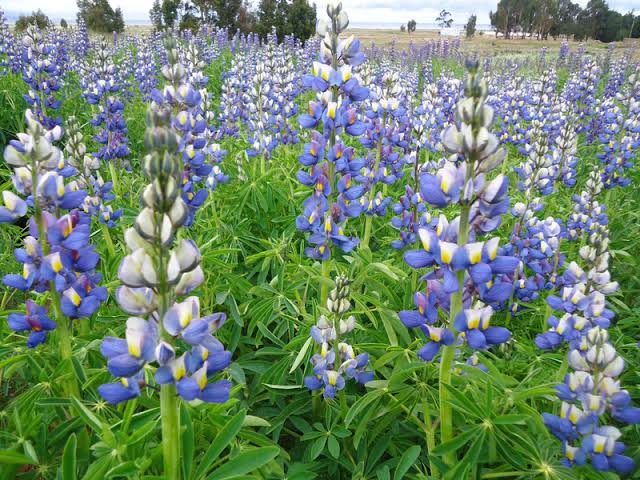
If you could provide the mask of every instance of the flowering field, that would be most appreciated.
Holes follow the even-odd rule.
[[[639,317],[640,313],[640,175],[634,164],[640,144],[640,69],[633,49],[608,48],[589,53],[574,43],[526,56],[478,56],[457,39],[410,44],[407,48],[366,47],[345,32],[349,19],[340,4],[330,4],[315,40],[278,42],[212,29],[193,34],[153,34],[91,39],[85,28],[14,33],[0,21],[0,142],[3,148],[0,247],[0,479],[498,479],[640,479]]]

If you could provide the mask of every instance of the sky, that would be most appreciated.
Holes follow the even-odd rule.
[[[471,13],[477,13],[479,24],[489,24],[489,12],[497,6],[497,0],[449,0],[445,2],[424,0],[343,0],[343,4],[349,15],[352,24],[374,24],[405,23],[410,19],[415,19],[419,29],[421,24],[433,23],[443,5],[450,11],[456,24],[464,24]],[[40,8],[53,19],[65,18],[69,21],[74,21],[77,9],[75,0],[2,0],[2,6],[9,18],[15,18],[23,13],[29,13]],[[145,20],[154,0],[136,0],[132,1],[110,0],[112,7],[121,7],[126,21]],[[609,0],[610,7],[624,13],[628,12],[634,7],[640,12],[639,0]],[[320,10],[320,15],[324,16],[324,8],[327,0],[315,0]],[[578,0],[583,7],[589,0]],[[259,0],[253,0],[254,4]]]

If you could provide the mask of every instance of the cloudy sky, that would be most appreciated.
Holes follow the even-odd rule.
[[[424,0],[342,0],[353,24],[364,23],[403,23],[412,18],[419,24],[433,23],[443,5],[451,12],[456,23],[464,23],[470,14],[474,13],[478,14],[478,23],[483,24],[489,23],[488,12],[496,7],[497,0],[449,0],[445,2]],[[2,0],[2,6],[10,18],[14,18],[23,13],[28,13],[39,8],[53,18],[60,18],[75,19],[76,7],[76,0]],[[136,0],[132,1],[110,0],[113,7],[120,7],[127,21],[147,19],[153,0]],[[609,0],[609,6],[624,13],[631,10],[635,6],[636,10],[640,10],[638,0]],[[316,0],[318,7],[323,8],[327,0]],[[577,0],[581,5],[585,6],[588,0]],[[253,4],[257,4],[258,0],[253,0]]]

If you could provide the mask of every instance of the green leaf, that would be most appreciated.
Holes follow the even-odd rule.
[[[304,387],[301,385],[286,385],[266,384],[266,383],[262,385],[264,385],[267,387],[275,389],[284,390],[291,390],[300,389]]]
[[[386,465],[376,471],[376,475],[378,479],[379,480],[390,480],[390,472],[389,467]]]
[[[257,427],[270,427],[271,425],[268,421],[260,417],[249,415],[248,414],[245,418],[242,426]]]
[[[85,423],[89,426],[97,433],[102,432],[105,426],[98,418],[95,414],[88,409],[82,402],[75,397],[71,397],[71,401],[79,415],[83,419]]]
[[[82,480],[104,480],[106,471],[110,468],[113,458],[109,455],[97,459],[97,460],[90,465]]]
[[[143,424],[136,427],[133,432],[129,437],[127,441],[127,445],[132,445],[140,441],[150,434],[154,432],[159,419],[155,418],[156,419],[149,419]]]
[[[524,414],[508,414],[506,415],[502,415],[497,417],[492,420],[493,423],[499,425],[524,424],[530,417]]]
[[[62,471],[63,479],[68,480],[73,480],[77,478],[77,464],[76,455],[77,441],[75,433],[72,433],[65,445],[62,457]]]
[[[351,407],[348,412],[345,418],[344,425],[347,428],[354,419],[363,409],[376,400],[387,393],[382,389],[377,389],[369,392],[363,396],[358,399]]]
[[[225,480],[240,476],[254,471],[266,464],[276,457],[280,452],[280,447],[263,447],[244,451],[224,464],[208,477],[208,480]]]
[[[421,446],[414,445],[405,451],[400,460],[395,470],[393,480],[401,480],[417,459],[419,455],[421,450]]]
[[[317,439],[311,444],[310,450],[310,459],[315,460],[324,450],[327,441],[327,437],[328,436],[324,435]]]
[[[135,474],[139,472],[140,469],[137,464],[133,461],[128,461],[117,466],[109,470],[105,475],[106,478],[111,478],[115,477],[122,478],[131,478],[135,477]],[[66,480],[66,477],[63,478]]]
[[[314,338],[310,337],[309,337],[305,343],[296,357],[290,370],[289,369],[289,374],[292,374],[298,367],[302,362]]]
[[[482,409],[482,408],[472,401],[465,395],[451,385],[445,384],[445,388],[447,389],[450,396],[449,403],[456,409],[461,410],[470,416],[483,419],[485,414]]]
[[[477,436],[480,432],[480,427],[476,426],[458,435],[454,438],[440,445],[433,449],[430,455],[439,456],[446,455],[446,454],[457,451],[461,447]]]
[[[198,466],[194,475],[194,478],[198,479],[203,477],[209,468],[241,429],[245,418],[245,411],[243,410],[230,419],[218,433],[204,455]]]
[[[383,263],[377,262],[371,264],[371,267],[376,269],[378,270],[394,281],[398,281],[399,277],[390,269],[390,267]]]
[[[447,471],[443,478],[446,480],[457,480],[461,478],[467,478],[464,474],[468,468],[476,464],[483,447],[486,431],[484,429],[476,438],[464,457],[461,461],[457,461],[451,470]]]
[[[340,445],[335,436],[332,435],[328,437],[328,441],[327,445],[329,452],[333,458],[338,458],[340,454]]]
[[[62,406],[66,407],[71,404],[70,400],[67,398],[46,398],[44,399],[40,399],[35,402],[37,406],[51,406],[53,407]]]
[[[8,450],[0,450],[0,464],[17,464],[34,465],[38,463],[31,458],[23,454],[14,451]]]

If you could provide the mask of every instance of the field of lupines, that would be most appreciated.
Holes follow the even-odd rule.
[[[640,458],[640,323],[640,175],[634,166],[640,141],[640,72],[634,51],[606,48],[589,55],[577,43],[523,58],[478,58],[456,39],[411,46],[407,51],[364,46],[345,32],[349,19],[339,3],[332,3],[315,39],[303,45],[291,38],[280,43],[213,29],[187,34],[90,38],[85,27],[13,35],[3,17],[0,26],[0,142],[3,146],[0,260],[2,275],[0,358],[0,478],[5,479],[507,479],[595,479],[640,478],[636,465]]]

